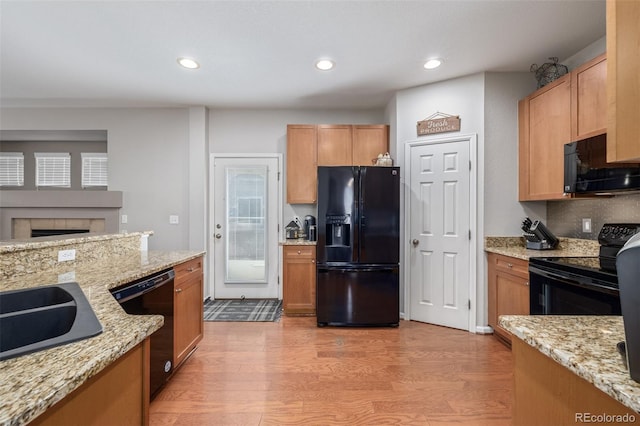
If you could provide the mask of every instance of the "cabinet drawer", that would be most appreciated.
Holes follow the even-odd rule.
[[[202,257],[199,257],[186,262],[185,262],[174,267],[175,275],[175,283],[181,283],[187,281],[194,277],[202,274]]]
[[[528,261],[520,259],[507,256],[497,255],[492,259],[494,259],[496,270],[506,272],[519,276],[528,280],[529,275],[528,266]]]
[[[315,246],[284,246],[284,255],[285,259],[299,258],[303,258],[314,259],[315,257]]]

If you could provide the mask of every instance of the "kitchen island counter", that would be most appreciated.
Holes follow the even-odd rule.
[[[631,412],[640,413],[640,384],[631,379],[621,357],[617,351],[616,344],[625,339],[622,316],[501,316],[499,320],[500,325],[513,334],[512,342],[531,348],[571,372],[619,403]],[[530,365],[517,365],[524,360],[518,358],[518,352],[514,349],[516,388],[516,407],[530,405],[524,401],[518,404],[518,397],[520,390],[529,396],[540,393],[529,384],[523,389],[519,384],[519,367],[528,375],[527,369],[534,370]],[[534,380],[551,382],[555,379],[553,371],[546,371]],[[575,391],[575,387],[563,392],[559,390],[561,397],[556,399],[569,399]],[[640,415],[635,415],[636,420],[640,420]],[[561,421],[555,424],[565,424]]]
[[[127,252],[120,255],[113,254],[91,262],[72,262],[68,265],[61,263],[52,269],[1,279],[0,291],[12,290],[73,281],[78,282],[91,305],[103,328],[103,332],[94,337],[0,362],[0,425],[18,425],[27,423],[44,412],[142,342],[163,324],[163,316],[137,316],[126,314],[108,290],[203,255],[201,251],[139,251],[134,254]]]

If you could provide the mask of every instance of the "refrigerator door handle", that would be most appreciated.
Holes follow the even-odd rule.
[[[387,272],[396,270],[398,268],[395,264],[394,266],[384,267],[366,268],[368,267],[360,268],[350,268],[328,267],[317,267],[317,272],[320,273],[338,272],[340,273],[363,272]]]
[[[362,212],[361,207],[361,178],[362,180],[361,169],[359,166],[353,166],[352,169],[353,174],[356,185],[354,185],[353,202],[353,208],[357,221],[352,222],[353,241],[352,250],[352,257],[351,261],[356,263],[360,261],[360,255],[361,247],[360,249],[361,240],[360,217]]]

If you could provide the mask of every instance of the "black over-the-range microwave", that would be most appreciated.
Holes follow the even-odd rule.
[[[606,193],[622,191],[640,191],[640,163],[606,163],[606,134],[566,144],[564,148],[564,193]]]

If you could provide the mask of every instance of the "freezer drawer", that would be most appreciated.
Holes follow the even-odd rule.
[[[317,266],[317,326],[399,326],[399,272],[397,264],[392,266],[332,267]]]

